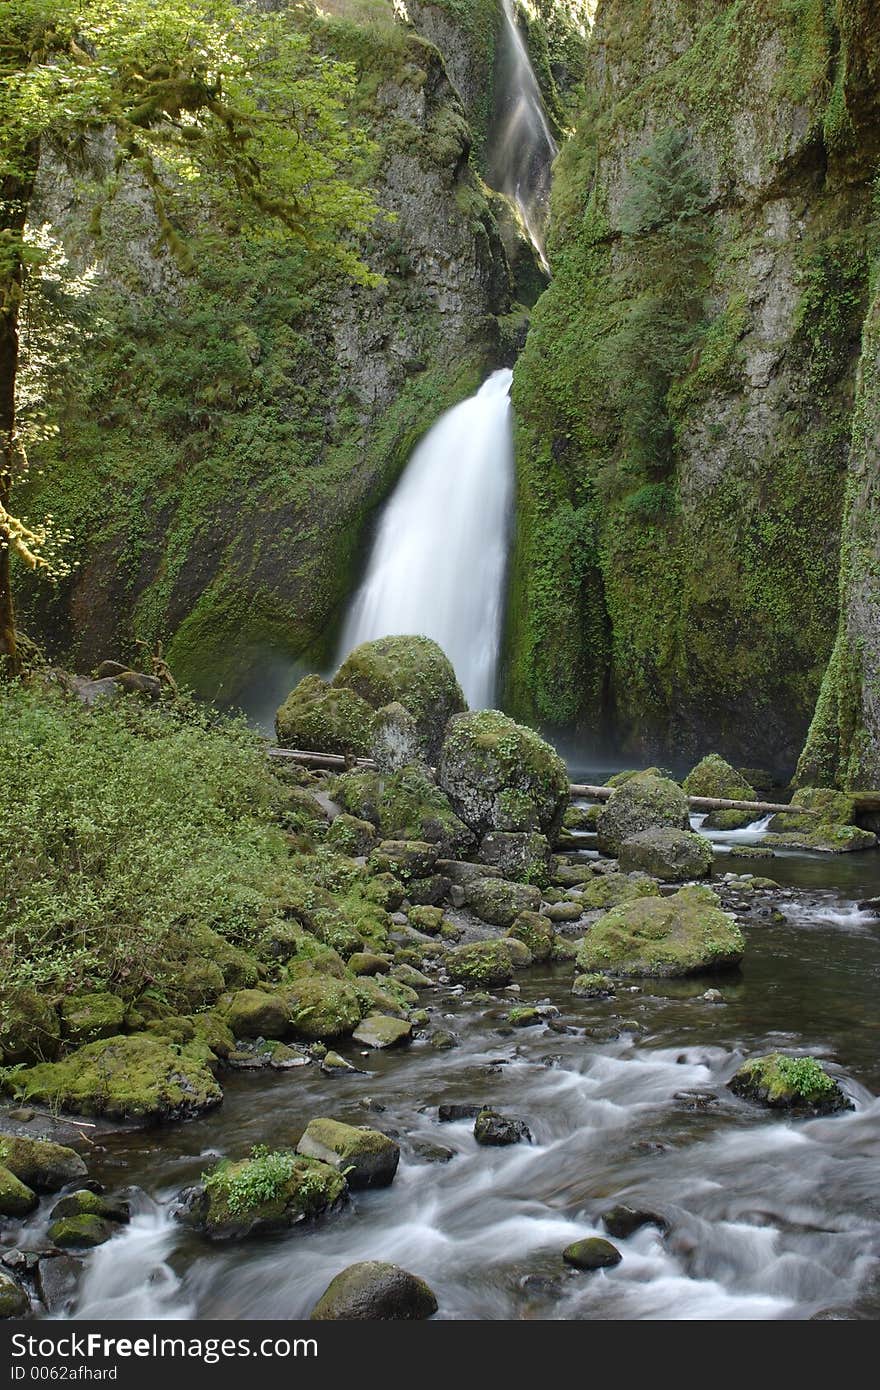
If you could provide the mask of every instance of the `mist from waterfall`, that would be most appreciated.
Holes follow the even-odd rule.
[[[417,446],[397,487],[383,513],[365,577],[353,601],[344,626],[339,654],[340,662],[360,642],[390,635],[419,633],[435,640],[450,658],[471,708],[482,708],[493,704],[503,615],[504,583],[513,490],[513,463],[510,392],[511,370],[494,371],[477,393],[444,414]]]
[[[496,83],[496,114],[490,139],[489,184],[513,200],[545,269],[549,272],[544,247],[544,234],[549,200],[552,163],[557,153],[557,146],[548,123],[539,86],[515,18],[513,0],[502,0],[504,23],[500,42]]]

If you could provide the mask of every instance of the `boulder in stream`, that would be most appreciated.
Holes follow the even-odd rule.
[[[758,797],[754,788],[743,775],[717,754],[708,754],[694,767],[685,779],[682,785],[686,795],[733,800],[757,801]],[[743,828],[756,818],[753,812],[726,809],[709,811],[704,824],[709,828],[728,831]]]
[[[60,1005],[60,1011],[62,1030],[68,1045],[75,1047],[100,1039],[119,1034],[124,1026],[125,1004],[118,996],[105,992],[74,994],[66,997]]]
[[[493,1147],[507,1146],[521,1142],[532,1142],[531,1132],[524,1121],[516,1117],[505,1116],[492,1109],[484,1109],[477,1115],[474,1126],[474,1138],[479,1145]]]
[[[479,855],[481,861],[500,870],[505,878],[526,884],[533,884],[543,888],[550,884],[553,858],[549,842],[545,836],[535,831],[491,831],[482,837]]]
[[[509,984],[513,976],[513,966],[510,951],[499,941],[484,941],[464,945],[448,951],[444,961],[451,980],[456,983],[479,989],[492,988]]]
[[[334,1166],[287,1150],[271,1151],[258,1145],[247,1160],[224,1161],[200,1184],[181,1193],[173,1213],[176,1219],[212,1239],[222,1240],[280,1231],[336,1208],[347,1196],[347,1180]]]
[[[23,1217],[38,1207],[39,1200],[35,1192],[6,1167],[0,1165],[0,1217]]]
[[[432,1316],[438,1309],[437,1297],[423,1280],[395,1265],[374,1261],[367,1261],[350,1266],[335,1277],[316,1304],[311,1314],[312,1320],[423,1320]]]
[[[70,1183],[86,1177],[87,1171],[85,1161],[72,1148],[49,1141],[0,1133],[0,1162],[22,1182],[39,1192],[53,1192]]]
[[[318,1118],[310,1121],[297,1146],[297,1152],[306,1157],[318,1159],[331,1165],[344,1174],[351,1189],[389,1186],[398,1168],[400,1153],[399,1145],[380,1131],[366,1127],[356,1127],[333,1119]]]
[[[625,872],[640,871],[666,882],[677,882],[702,878],[711,873],[714,865],[714,849],[707,838],[689,831],[670,828],[652,828],[625,839],[619,849],[620,869]]]
[[[583,939],[577,954],[577,969],[583,973],[600,972],[618,976],[683,976],[736,966],[742,958],[745,944],[741,931],[734,920],[720,909],[719,898],[705,886],[687,886],[667,898],[641,898],[614,908],[597,921]]]
[[[0,1319],[6,1319],[23,1317],[28,1313],[30,1306],[28,1297],[25,1291],[12,1276],[4,1272],[0,1272]]]
[[[605,854],[617,855],[624,841],[646,830],[668,828],[682,830],[689,830],[689,811],[687,797],[679,786],[669,778],[649,772],[632,775],[617,788],[602,808],[597,819],[598,847]]]
[[[354,1040],[374,1049],[384,1049],[409,1043],[412,1035],[412,1024],[406,1020],[382,1014],[371,1013],[358,1025],[353,1034]]]
[[[838,1083],[815,1058],[772,1053],[745,1061],[727,1085],[734,1094],[774,1109],[784,1109],[796,1114],[809,1115],[829,1114],[855,1108]]]
[[[223,1094],[206,1061],[207,1050],[197,1043],[175,1046],[159,1038],[142,1033],[92,1042],[58,1062],[40,1064],[16,1075],[14,1083],[17,1094],[23,1099],[78,1114],[119,1119],[136,1119],[153,1122],[190,1118],[220,1103]]]
[[[615,1266],[621,1262],[622,1256],[619,1250],[610,1242],[600,1237],[590,1237],[573,1242],[562,1251],[565,1263],[581,1271],[592,1271]]]

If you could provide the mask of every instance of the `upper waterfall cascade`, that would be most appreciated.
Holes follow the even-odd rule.
[[[544,248],[544,233],[550,189],[552,163],[557,153],[557,146],[550,129],[539,86],[514,14],[513,0],[503,0],[504,23],[499,52],[500,81],[489,163],[489,183],[513,200],[545,268],[549,271]]]
[[[504,581],[513,485],[513,471],[510,390],[512,371],[504,369],[494,372],[477,393],[443,415],[419,444],[383,514],[365,578],[349,610],[341,640],[340,660],[361,642],[389,635],[413,633],[433,637],[451,660],[470,706],[479,709],[493,702],[500,639]]]

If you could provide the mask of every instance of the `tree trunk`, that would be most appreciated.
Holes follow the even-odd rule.
[[[28,152],[27,159],[32,171],[28,177],[0,180],[0,229],[5,244],[4,254],[10,257],[11,264],[6,265],[0,278],[0,505],[8,512],[12,512],[12,493],[18,455],[16,443],[16,385],[19,356],[19,315],[24,272],[21,244],[36,175],[38,152],[35,145]],[[15,614],[11,585],[11,549],[8,536],[0,527],[0,677],[19,674],[20,666],[16,640]]]

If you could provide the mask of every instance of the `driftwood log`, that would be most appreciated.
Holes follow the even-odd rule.
[[[267,749],[268,756],[275,759],[288,760],[307,767],[342,771],[349,769],[375,770],[376,763],[368,758],[356,758],[333,754],[326,754],[305,750],[279,748],[274,746]],[[691,809],[697,812],[717,810],[738,810],[755,813],[756,818],[778,813],[816,815],[816,810],[789,804],[707,797],[691,796],[687,798]],[[615,789],[608,786],[576,783],[570,785],[570,798],[598,801],[609,800]]]

